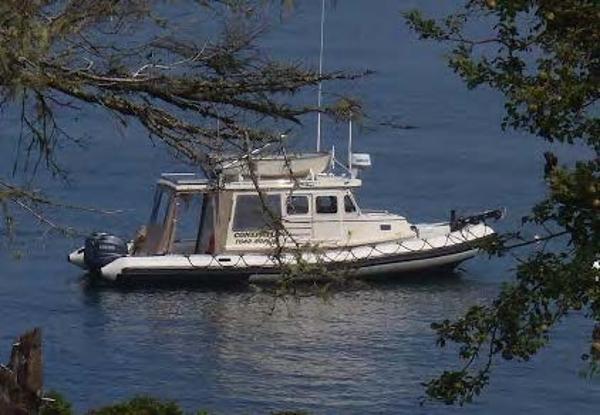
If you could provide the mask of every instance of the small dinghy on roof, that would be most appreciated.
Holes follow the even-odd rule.
[[[127,243],[107,233],[96,233],[87,239],[85,245],[69,255],[69,261],[109,281],[131,283],[153,281],[198,281],[218,283],[234,280],[248,282],[277,279],[283,268],[300,264],[318,264],[329,270],[341,270],[351,276],[368,277],[438,268],[450,268],[477,254],[481,242],[495,233],[484,221],[501,217],[501,211],[492,211],[439,223],[412,224],[403,216],[383,211],[367,211],[358,206],[354,193],[363,183],[356,176],[357,169],[370,165],[370,159],[364,155],[355,157],[354,174],[336,175],[319,167],[326,163],[330,167],[331,157],[311,154],[304,157],[291,156],[286,163],[304,173],[295,177],[279,173],[281,159],[276,157],[254,158],[249,165],[262,166],[255,170],[257,183],[250,179],[242,166],[234,175],[227,173],[210,180],[194,174],[165,174],[159,179],[149,221],[135,239]]]
[[[225,177],[249,176],[251,166],[256,177],[267,179],[272,178],[301,177],[305,177],[312,174],[319,174],[325,172],[330,165],[332,159],[331,154],[320,152],[318,153],[306,153],[287,155],[274,155],[253,159],[253,163],[249,163],[243,158],[232,161],[219,163],[218,168]]]

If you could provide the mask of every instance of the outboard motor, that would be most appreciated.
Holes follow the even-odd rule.
[[[128,248],[126,243],[121,239],[113,235],[97,232],[91,235],[85,240],[84,261],[87,269],[94,271],[98,270],[113,261],[128,254]]]

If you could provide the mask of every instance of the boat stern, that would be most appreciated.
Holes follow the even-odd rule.
[[[129,255],[132,248],[130,242],[129,244],[117,237],[106,233],[95,233],[86,238],[84,246],[80,247],[68,254],[67,258],[68,262],[82,269],[93,272],[101,272],[102,268],[118,259]]]

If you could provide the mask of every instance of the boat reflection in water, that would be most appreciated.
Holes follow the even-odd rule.
[[[231,412],[240,412],[249,407],[256,413],[279,409],[296,409],[342,411],[389,412],[403,406],[414,408],[414,399],[422,393],[419,384],[442,358],[435,350],[433,333],[429,328],[430,322],[458,314],[465,306],[482,300],[491,286],[451,276],[434,276],[402,282],[390,282],[336,292],[328,301],[319,296],[289,297],[285,303],[269,294],[242,290],[238,291],[147,289],[122,290],[91,287],[86,291],[88,301],[94,304],[93,309],[109,318],[93,336],[129,359],[119,359],[109,353],[104,356],[109,362],[119,361],[111,371],[101,371],[95,380],[98,390],[116,388],[124,381],[137,386],[139,393],[153,393],[178,400],[190,408],[211,407],[211,402],[218,402],[221,411],[224,404]],[[153,379],[163,379],[163,384],[154,384]],[[144,356],[139,362],[135,356]]]

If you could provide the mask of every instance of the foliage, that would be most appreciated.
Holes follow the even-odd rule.
[[[54,391],[51,391],[45,395],[46,400],[44,405],[40,408],[40,415],[73,415],[72,405],[59,393]]]
[[[591,0],[468,0],[454,13],[441,19],[424,18],[416,9],[405,14],[408,25],[421,37],[452,45],[448,58],[449,66],[462,78],[469,88],[487,86],[502,93],[505,99],[505,113],[501,127],[527,131],[545,140],[586,146],[590,159],[583,156],[573,165],[560,165],[556,155],[546,152],[544,172],[549,194],[523,220],[523,228],[501,238],[491,251],[501,255],[514,248],[535,247],[527,258],[519,261],[515,281],[505,285],[493,304],[472,306],[464,316],[455,321],[448,320],[431,325],[438,332],[438,344],[443,347],[449,342],[459,345],[459,356],[466,362],[460,370],[448,371],[426,384],[428,395],[447,403],[468,402],[488,384],[490,370],[495,359],[527,361],[550,340],[550,329],[570,312],[582,310],[591,320],[600,321],[600,287],[597,270],[592,267],[600,252],[600,228],[600,124],[598,102],[600,91],[600,54],[597,46],[600,41],[600,2]],[[527,237],[529,228],[542,236]],[[481,34],[483,27],[489,33]]]
[[[174,402],[164,401],[148,396],[138,396],[126,401],[112,405],[89,411],[87,415],[184,415],[184,411]],[[70,403],[64,399],[61,395],[56,392],[49,392],[46,396],[48,400],[41,410],[40,415],[72,415],[73,413]],[[272,412],[272,415],[308,415],[308,412],[302,411],[282,411],[278,412]],[[209,411],[199,410],[194,415],[208,415]]]
[[[73,137],[60,121],[90,107],[100,108],[123,125],[138,123],[146,129],[151,137],[164,143],[175,155],[195,164],[210,174],[225,153],[239,153],[249,142],[252,149],[281,139],[280,131],[300,122],[300,116],[318,110],[310,106],[295,106],[289,103],[289,96],[325,80],[353,78],[343,73],[318,74],[297,64],[270,59],[257,47],[256,41],[267,26],[268,17],[263,0],[175,0],[8,0],[0,2],[0,110],[11,109],[20,113],[21,135],[14,138],[19,150],[21,167],[35,171],[41,164],[60,176],[65,173],[57,158],[57,149],[69,145],[80,145],[80,137]],[[0,202],[6,211],[15,199],[12,190],[27,190],[19,195],[30,195],[31,191],[0,177]],[[19,198],[26,211],[38,219],[42,216],[36,198]],[[178,17],[177,8],[194,22],[186,27]]]
[[[340,99],[332,105],[329,111],[331,115],[335,120],[340,121],[346,121],[350,120],[354,121],[358,121],[362,118],[363,112],[362,106],[359,100],[346,97]]]
[[[121,403],[90,411],[88,415],[183,415],[184,413],[174,402],[164,402],[151,397],[135,397],[135,398]]]

